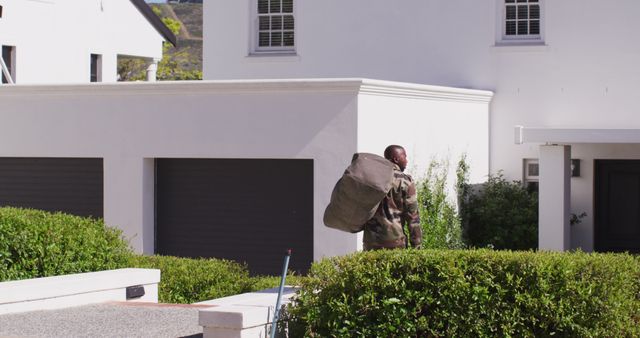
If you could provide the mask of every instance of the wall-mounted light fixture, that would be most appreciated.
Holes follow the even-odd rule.
[[[0,18],[2,18],[2,14],[3,10],[2,12],[3,8],[1,4],[0,6]]]
[[[571,159],[571,177],[580,177],[580,159]]]

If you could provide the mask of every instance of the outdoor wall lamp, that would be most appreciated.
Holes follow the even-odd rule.
[[[580,159],[571,159],[571,177],[580,177]]]

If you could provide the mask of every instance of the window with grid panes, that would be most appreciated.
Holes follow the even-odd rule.
[[[504,28],[503,34],[506,39],[539,39],[541,35],[541,0],[504,0],[505,7]]]
[[[257,51],[282,50],[293,50],[295,46],[295,40],[293,4],[293,0],[257,0],[257,17],[258,21],[257,40]]]

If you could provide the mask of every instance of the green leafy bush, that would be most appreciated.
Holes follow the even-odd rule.
[[[129,266],[139,268],[151,268],[161,270],[161,280],[159,286],[159,301],[166,303],[191,303],[223,297],[250,291],[253,284],[246,267],[236,262],[221,259],[207,258],[196,259],[167,256],[151,256],[138,255],[132,256]]]
[[[258,291],[261,290],[279,287],[281,279],[281,276],[255,276],[251,278],[249,288],[246,292]],[[306,276],[289,273],[285,280],[285,285],[296,286],[302,285],[307,278]]]
[[[105,270],[122,267],[126,262],[131,251],[128,245],[122,238],[120,231],[105,226],[102,220],[79,217],[61,213],[51,213],[37,210],[2,207],[0,211],[0,281],[32,278],[75,273]]]
[[[200,258],[196,259],[167,256],[152,256],[136,255],[131,257],[129,266],[139,268],[149,268],[161,270],[161,281],[159,285],[159,301],[166,303],[183,303],[188,304],[243,293],[278,287],[280,283],[280,276],[260,276],[250,277],[246,266],[233,261],[213,258]],[[306,277],[289,274],[286,280],[287,285],[300,285]]]
[[[441,248],[458,249],[464,247],[462,239],[461,221],[454,200],[448,194],[447,185],[449,161],[432,160],[429,165],[425,178],[421,180],[417,183],[417,195],[418,199],[421,224],[423,234],[422,247],[433,249]]]
[[[465,238],[470,246],[479,247],[492,247],[496,249],[524,250],[537,248],[538,234],[538,198],[537,193],[528,191],[517,181],[508,182],[501,173],[489,177],[487,182],[474,191],[467,186],[465,191],[467,195],[461,202],[461,212],[465,226]]]
[[[572,337],[636,337],[640,335],[640,262],[638,258],[625,254],[545,253],[481,250],[466,251],[456,250],[413,250],[409,249],[366,252],[324,260],[312,266],[309,278],[286,315],[289,327],[299,335],[327,337],[543,337],[551,336]]]

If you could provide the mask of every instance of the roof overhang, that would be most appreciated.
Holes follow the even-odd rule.
[[[153,11],[149,5],[143,0],[130,0],[134,5],[143,15],[156,30],[169,42],[174,46],[177,46],[177,41],[176,37],[173,33],[162,21]]]
[[[640,129],[585,129],[541,128],[532,128],[521,126],[515,126],[515,144],[534,143],[563,144],[574,144],[589,143],[593,144],[606,143],[619,143],[621,144],[640,143]]]

